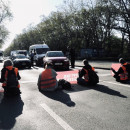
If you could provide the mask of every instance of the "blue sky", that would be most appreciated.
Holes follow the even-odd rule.
[[[39,23],[41,20],[41,16],[43,15],[48,16],[52,11],[56,11],[58,6],[62,5],[64,0],[8,0],[10,4],[10,8],[13,15],[13,20],[10,20],[12,21],[6,23],[6,26],[10,33],[9,37],[6,42],[6,44],[2,47],[3,51],[11,42],[15,37],[18,34],[22,33],[23,29],[24,29],[31,24],[35,25]],[[5,1],[7,0],[3,0]]]

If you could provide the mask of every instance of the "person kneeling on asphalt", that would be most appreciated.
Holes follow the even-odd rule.
[[[130,64],[128,64],[122,57],[121,59],[120,57],[119,62],[121,65],[122,66],[118,69],[117,73],[112,67],[111,70],[113,71],[114,75],[113,77],[117,80],[116,81],[120,82],[125,83],[129,81],[130,81]]]
[[[83,64],[84,64],[83,68],[79,71],[79,77],[77,79],[77,83],[80,85],[86,85],[84,86],[89,85],[95,85],[99,82],[99,78],[95,71],[94,67],[91,66],[86,59],[84,61],[83,59]],[[85,78],[82,78],[83,77]]]
[[[20,85],[18,81],[18,80],[22,79],[21,78],[18,71],[18,68],[13,67],[13,64],[11,60],[9,59],[8,59],[4,61],[4,65],[1,71],[1,77],[0,81],[2,84],[2,86],[4,90],[4,96],[13,96],[21,94],[20,89],[19,90],[20,86]]]
[[[45,70],[44,68],[43,72],[41,72],[38,79],[38,83],[37,83],[39,91],[53,91],[57,89],[58,87],[58,82],[56,78],[57,74],[56,72],[52,67],[52,63],[49,62],[45,64]]]

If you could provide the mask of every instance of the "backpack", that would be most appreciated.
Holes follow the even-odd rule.
[[[18,84],[18,80],[16,74],[14,70],[14,67],[12,70],[8,70],[7,68],[8,73],[7,78],[7,87],[12,88],[16,88]]]
[[[63,89],[71,89],[71,85],[70,82],[67,81],[63,79],[60,79],[58,82],[58,86],[62,86]]]
[[[88,70],[89,82],[91,85],[97,85],[95,84],[99,83],[99,78],[95,71],[91,70]]]

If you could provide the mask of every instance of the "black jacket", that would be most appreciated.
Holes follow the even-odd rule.
[[[124,70],[122,68],[121,66],[117,72],[115,70],[115,76],[119,76],[119,74],[124,73]],[[123,65],[126,69],[127,73],[128,71],[129,77],[130,75],[130,64],[126,64],[128,65]]]
[[[80,73],[79,73],[79,78],[82,78],[86,73],[84,69],[86,69],[86,70],[92,70],[92,68],[91,65],[88,64],[88,65],[83,66],[82,70],[80,71]],[[83,69],[84,68],[84,69]]]
[[[5,75],[7,68],[3,68],[1,71],[1,77],[0,81],[2,84],[5,80]],[[17,75],[18,80],[22,79],[21,78],[19,74],[19,71]]]

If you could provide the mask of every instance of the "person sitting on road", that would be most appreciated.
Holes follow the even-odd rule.
[[[17,95],[21,94],[20,89],[19,90],[20,86],[20,85],[18,81],[18,80],[22,79],[21,78],[18,71],[18,68],[13,67],[13,64],[11,60],[9,59],[8,59],[4,61],[4,65],[1,71],[1,77],[0,81],[2,84],[3,89],[4,87],[4,95],[7,96]]]
[[[111,70],[113,71],[114,75],[113,77],[117,80],[115,81],[122,82],[126,82],[130,80],[130,64],[128,64],[122,57],[121,59],[120,57],[119,62],[121,65],[122,66],[118,69],[117,73],[112,67]]]
[[[83,68],[80,70],[79,71],[79,77],[77,79],[77,83],[80,85],[96,85],[99,81],[98,82],[99,79],[96,73],[95,74],[95,70],[94,67],[91,66],[86,59],[84,61],[83,59],[83,64],[84,64]],[[91,79],[91,77],[89,72],[90,72],[94,73],[94,77],[93,75]],[[82,78],[83,77],[85,78]]]
[[[37,83],[39,91],[53,91],[57,89],[58,87],[58,82],[56,78],[57,74],[56,72],[52,67],[52,63],[49,62],[45,64],[45,70],[44,68],[43,72],[41,72],[38,79],[38,83]]]

